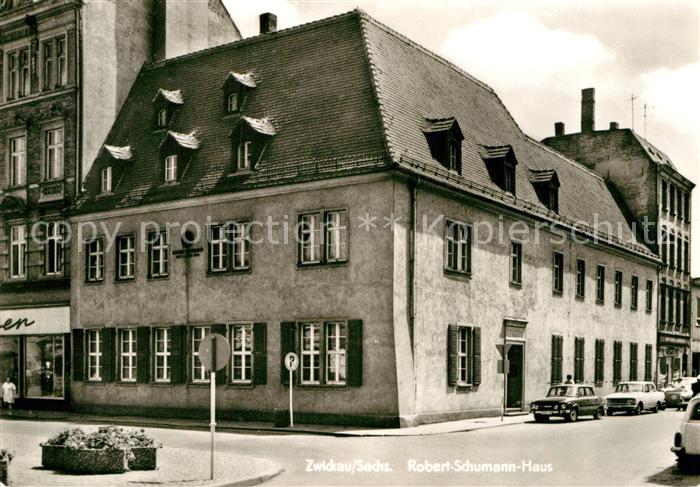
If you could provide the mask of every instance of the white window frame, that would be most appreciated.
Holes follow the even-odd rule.
[[[135,236],[131,235],[122,235],[117,238],[117,278],[121,280],[133,279],[135,276],[135,260],[136,256],[135,249]]]
[[[317,385],[321,384],[321,346],[323,342],[323,328],[321,323],[317,322],[305,322],[300,324],[300,336],[301,342],[300,346],[301,356],[301,371],[300,380],[301,384],[310,385]],[[307,328],[310,332],[308,341],[309,345],[307,348],[304,333]],[[309,370],[308,379],[305,379],[305,371]]]
[[[211,330],[209,326],[202,326],[198,327],[192,327],[191,338],[192,347],[191,372],[191,381],[194,383],[209,383],[209,376],[204,365],[199,360],[198,349],[204,337],[209,334]]]
[[[168,112],[167,108],[162,108],[158,110],[157,119],[157,123],[159,128],[163,128],[167,127],[168,123]]]
[[[316,264],[321,262],[320,229],[320,223],[321,213],[308,213],[299,216],[300,251],[299,260],[300,264]]]
[[[104,278],[104,248],[102,239],[99,238],[86,243],[87,260],[86,279],[89,282],[101,282]]]
[[[639,287],[639,278],[636,274],[631,276],[630,287],[631,296],[630,299],[630,307],[635,310],[638,309]]]
[[[231,244],[231,266],[233,270],[242,270],[250,268],[250,251],[249,226],[247,223],[239,222],[234,222],[228,227],[229,235],[228,239]]]
[[[563,252],[557,251],[553,251],[553,278],[552,282],[553,288],[553,292],[557,294],[562,294],[564,290],[564,276],[565,278],[564,265],[565,265]],[[559,255],[562,261],[558,264],[557,259]]]
[[[231,350],[232,355],[231,360],[231,383],[248,384],[252,383],[253,377],[253,359],[254,347],[253,326],[250,322],[243,324],[234,324],[230,326]]]
[[[63,236],[62,229],[65,222],[48,222],[46,226],[45,259],[45,275],[61,275],[63,271]],[[50,256],[53,252],[54,257],[53,262],[53,268],[51,265],[51,261]]]
[[[523,245],[521,241],[511,240],[510,264],[510,283],[517,285],[522,285],[522,275],[523,253]],[[517,253],[515,248],[519,249]]]
[[[172,338],[170,329],[166,327],[159,327],[154,329],[154,352],[155,358],[154,362],[155,368],[154,382],[169,383],[171,380],[171,363],[170,359],[171,355],[171,340]]]
[[[251,162],[250,158],[252,153],[252,141],[244,140],[239,143],[237,149],[237,171],[243,171],[251,169]]]
[[[31,64],[30,51],[29,47],[26,47],[18,49],[18,65],[19,73],[18,86],[19,90],[18,97],[25,97],[31,94]],[[23,55],[25,60],[22,62]]]
[[[225,225],[211,225],[209,230],[210,234],[209,241],[209,272],[222,272],[227,270],[227,254],[228,242],[226,229]]]
[[[446,254],[445,269],[451,272],[463,273],[461,274],[471,274],[471,227],[465,223],[457,221],[446,220],[445,242],[446,248]]]
[[[325,375],[327,384],[338,385],[345,385],[347,380],[347,358],[348,336],[348,328],[346,322],[328,322],[325,326],[326,330],[325,365]]]
[[[126,328],[124,329],[119,329],[119,355],[120,381],[125,382],[136,382],[137,378],[137,334],[135,328]]]
[[[112,193],[112,166],[108,166],[103,168],[101,172],[101,193]]]
[[[605,266],[601,265],[597,265],[596,270],[596,301],[600,303],[604,303],[605,299],[605,276],[606,270]],[[600,274],[602,270],[602,275]]]
[[[586,261],[580,258],[576,260],[576,276],[575,289],[576,297],[582,299],[586,298],[585,297]],[[579,265],[581,262],[583,265],[583,270],[579,269]],[[581,286],[578,285],[581,284]]]
[[[17,99],[19,96],[19,50],[7,53],[6,57],[7,61],[8,82],[6,98],[9,99]]]
[[[47,129],[44,133],[44,142],[45,146],[44,155],[44,180],[55,180],[63,178],[64,152],[64,131],[63,127]]]
[[[177,174],[178,156],[175,154],[166,156],[164,164],[164,178],[165,182],[173,182],[177,181]]]
[[[55,71],[55,39],[49,39],[42,42],[42,53],[43,61],[42,66],[43,72],[42,81],[44,90],[50,90],[55,88],[56,84],[54,81]]]
[[[101,342],[101,334],[100,330],[87,330],[87,341],[88,363],[88,381],[102,381],[101,372],[101,359],[102,355]]]
[[[25,278],[26,276],[27,258],[26,225],[15,225],[10,228],[10,268],[9,270],[11,278]]]
[[[470,355],[471,331],[471,327],[460,326],[458,327],[457,360],[457,384],[460,386],[466,386],[471,384],[470,379],[471,375],[470,374],[471,360]]]
[[[238,94],[234,92],[227,95],[227,102],[226,109],[228,113],[234,113],[238,111]]]
[[[167,277],[169,274],[169,244],[167,234],[166,232],[160,232],[156,234],[152,234],[150,239],[149,264],[149,278]]]
[[[615,282],[614,304],[617,308],[622,306],[624,282],[624,277],[622,271],[616,270],[615,273],[614,284]]]
[[[332,210],[325,213],[324,218],[325,262],[343,262],[347,261],[347,223],[346,210]]]
[[[25,185],[26,181],[26,145],[27,139],[26,135],[19,135],[14,137],[10,137],[8,141],[9,148],[10,168],[10,178],[9,185],[12,187]]]
[[[67,56],[67,41],[65,36],[59,36],[55,38],[56,74],[56,86],[66,86],[68,83]]]

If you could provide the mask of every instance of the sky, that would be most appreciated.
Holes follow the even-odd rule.
[[[269,11],[277,15],[280,29],[342,13],[359,7],[373,17],[456,64],[494,89],[525,133],[537,139],[553,135],[553,122],[564,121],[567,132],[579,132],[581,88],[596,88],[596,129],[603,129],[616,120],[622,128],[632,128],[668,155],[681,174],[700,185],[700,61],[699,57],[700,3],[694,0],[585,0],[459,0],[409,1],[405,0],[363,1],[223,0],[244,37],[258,35],[258,14]],[[700,277],[700,188],[693,193],[692,275]]]

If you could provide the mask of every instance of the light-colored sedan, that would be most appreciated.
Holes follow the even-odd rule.
[[[665,408],[665,396],[663,392],[657,391],[655,386],[652,382],[642,381],[630,381],[628,382],[621,382],[617,384],[615,392],[606,396],[607,408],[607,414],[610,416],[616,412],[623,411],[629,413],[639,414],[646,409],[654,412]]]
[[[678,465],[681,470],[685,469],[692,465],[696,465],[700,464],[700,397],[694,397],[690,401],[681,421],[680,431],[675,434],[674,441],[674,445],[670,450],[676,454],[678,461]]]

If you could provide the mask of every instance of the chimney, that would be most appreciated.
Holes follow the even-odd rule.
[[[565,124],[562,122],[557,122],[554,124],[555,132],[555,136],[557,137],[564,136],[565,134]]]
[[[277,31],[277,18],[275,14],[269,13],[264,13],[259,16],[260,24],[260,34],[266,34],[273,33]]]
[[[615,121],[611,122],[610,123],[610,130],[617,130],[619,129],[619,125],[618,122],[613,122]]]
[[[582,89],[581,114],[581,132],[590,132],[595,130],[595,89],[593,88]]]

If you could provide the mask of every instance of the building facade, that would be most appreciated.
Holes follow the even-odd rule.
[[[102,143],[142,64],[170,45],[180,46],[181,41],[156,34],[169,25],[165,13],[183,8],[180,2],[145,2],[46,0],[42,1],[6,0],[0,9],[0,275],[0,375],[11,378],[19,388],[18,407],[67,407],[70,384],[65,375],[69,367],[70,295],[70,243],[67,213],[79,195],[84,174]],[[202,25],[192,21],[181,33],[197,34],[204,27],[213,34],[202,38],[213,43],[241,38],[229,17],[227,23],[209,20]],[[195,4],[208,11],[222,6],[214,1]]]
[[[71,220],[72,397],[75,410],[205,417],[208,406],[208,378],[196,353],[205,334],[218,331],[229,339],[233,351],[217,391],[222,418],[271,419],[273,410],[287,407],[289,377],[282,360],[290,350],[300,355],[300,369],[293,375],[295,415],[300,421],[397,426],[498,414],[502,407],[518,412],[569,374],[608,393],[619,380],[654,379],[658,257],[638,239],[601,177],[523,134],[491,88],[359,11],[273,33],[274,18],[263,16],[260,36],[143,67],[93,166]],[[508,361],[505,376],[498,368],[504,344]]]
[[[616,122],[612,122],[608,130],[595,130],[595,109],[594,88],[582,90],[581,133],[566,134],[562,123],[555,124],[555,136],[545,139],[543,143],[580,162],[603,177],[624,206],[630,221],[636,222],[638,231],[659,254],[663,264],[659,271],[658,348],[659,352],[658,373],[659,383],[667,384],[671,379],[691,374],[691,327],[690,304],[691,281],[690,277],[691,219],[691,192],[695,185],[678,171],[668,156],[630,129],[620,129]]]

